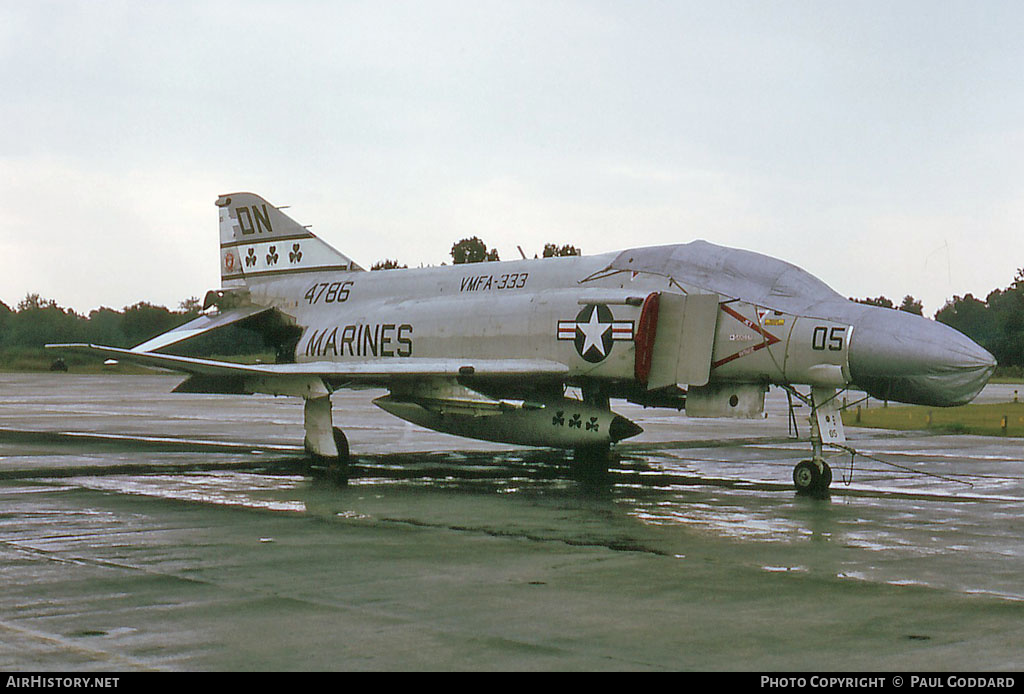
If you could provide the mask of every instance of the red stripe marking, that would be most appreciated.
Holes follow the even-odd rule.
[[[736,353],[723,358],[712,363],[711,367],[716,368],[734,360],[775,344],[781,341],[779,338],[768,332],[749,319],[745,317],[727,305],[722,303],[720,306],[721,310],[725,312],[747,327],[761,335],[765,339],[760,344],[746,348]]]

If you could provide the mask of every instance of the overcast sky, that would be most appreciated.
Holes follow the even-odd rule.
[[[539,253],[545,242],[576,244],[587,254],[699,239],[769,254],[803,266],[846,296],[918,296],[931,316],[948,297],[1007,287],[1024,261],[1024,3],[979,1],[639,2],[482,1],[446,2],[143,2],[0,0],[0,299],[12,307],[30,291],[81,311],[148,301],[173,307],[219,284],[215,198],[223,192],[258,192],[366,267],[386,257],[411,265],[444,263],[454,241],[477,234],[507,259]]]

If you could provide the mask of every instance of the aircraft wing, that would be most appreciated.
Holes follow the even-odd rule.
[[[568,366],[559,362],[535,359],[441,359],[412,357],[368,362],[317,362],[282,364],[244,364],[215,360],[162,354],[84,343],[48,344],[47,348],[83,352],[103,357],[182,372],[198,376],[252,379],[272,379],[278,377],[312,377],[343,384],[347,382],[373,384],[408,378],[500,377],[539,376],[560,377],[568,373]]]

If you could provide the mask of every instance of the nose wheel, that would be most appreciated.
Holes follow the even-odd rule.
[[[804,460],[796,465],[793,472],[793,481],[798,493],[814,496],[826,495],[833,479],[832,471],[829,465],[822,460],[820,464],[812,460]]]

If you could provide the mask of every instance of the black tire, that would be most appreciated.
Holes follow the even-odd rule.
[[[339,460],[345,462],[343,463],[348,464],[350,457],[350,453],[349,444],[346,436],[340,428],[334,427],[333,430],[333,434],[338,453]]]
[[[324,456],[313,453],[307,442],[304,446],[310,460],[309,469],[313,477],[325,480],[333,484],[342,486],[347,485],[350,475],[350,451],[347,438],[341,429],[335,427],[332,432],[339,455],[335,457]]]
[[[338,457],[325,459],[327,470],[327,479],[334,484],[342,486],[347,485],[350,477],[350,452],[347,438],[341,429],[335,427],[333,430],[334,441],[338,450]]]
[[[803,460],[794,467],[793,474],[793,481],[798,493],[807,494],[819,494],[822,488],[823,476],[817,465],[812,460]]]

